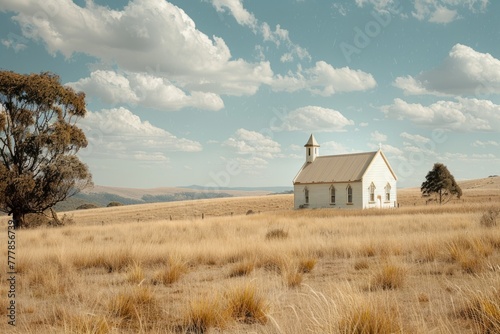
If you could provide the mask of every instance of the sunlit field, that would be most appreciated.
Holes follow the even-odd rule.
[[[7,286],[2,284],[0,293],[2,302],[0,332],[27,333],[461,333],[500,333],[500,216],[494,217],[500,210],[499,191],[468,192],[462,199],[444,205],[428,204],[418,196],[418,191],[408,190],[400,193],[401,208],[385,210],[292,210],[292,195],[282,195],[141,206],[131,206],[74,212],[67,214],[76,222],[60,228],[44,228],[17,231],[16,278],[17,327],[7,326]],[[7,266],[2,264],[0,280],[7,281]],[[1,244],[6,245],[6,227],[2,222]],[[0,252],[6,258],[6,246]]]

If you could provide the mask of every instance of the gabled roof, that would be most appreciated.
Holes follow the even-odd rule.
[[[313,162],[306,163],[302,168],[294,180],[294,184],[322,183],[339,182],[347,182],[360,181],[368,167],[377,153],[378,152],[367,152],[365,153],[360,153],[317,157]]]
[[[317,142],[312,134],[311,135],[308,141],[304,146],[307,147],[309,146],[318,147],[320,146]]]

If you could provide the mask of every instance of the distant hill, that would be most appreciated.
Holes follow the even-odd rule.
[[[67,200],[56,205],[55,209],[58,211],[71,211],[84,204],[93,204],[99,207],[105,207],[111,202],[118,202],[125,205],[168,202],[227,197],[258,196],[273,194],[282,194],[293,193],[292,187],[235,187],[209,188],[197,185],[177,187],[168,187],[144,189],[112,187],[100,186],[98,185],[86,190]],[[480,192],[500,192],[500,176],[492,175],[489,177],[478,179],[457,181],[464,192],[464,196],[474,194]],[[419,188],[408,188],[399,190],[401,194],[412,193],[418,198],[420,193]]]
[[[55,209],[58,211],[70,211],[75,209],[84,204],[92,204],[98,207],[105,207],[111,202],[118,202],[125,205],[138,204],[168,202],[214,198],[249,196],[257,196],[290,191],[292,187],[244,187],[232,188],[228,187],[220,188],[208,188],[195,185],[183,187],[168,187],[144,189],[111,187],[95,185],[94,187],[87,189],[67,200],[56,205]]]

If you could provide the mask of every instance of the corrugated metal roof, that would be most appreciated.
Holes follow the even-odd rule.
[[[309,183],[342,182],[356,181],[360,180],[377,152],[367,152],[363,153],[349,154],[329,156],[321,156],[316,158],[313,162],[305,164],[295,179],[293,184],[300,183]]]

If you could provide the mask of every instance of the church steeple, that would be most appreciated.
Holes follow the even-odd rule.
[[[317,142],[312,134],[311,135],[308,141],[304,146],[306,149],[306,162],[313,162],[318,155],[319,157],[319,149],[320,145]]]

